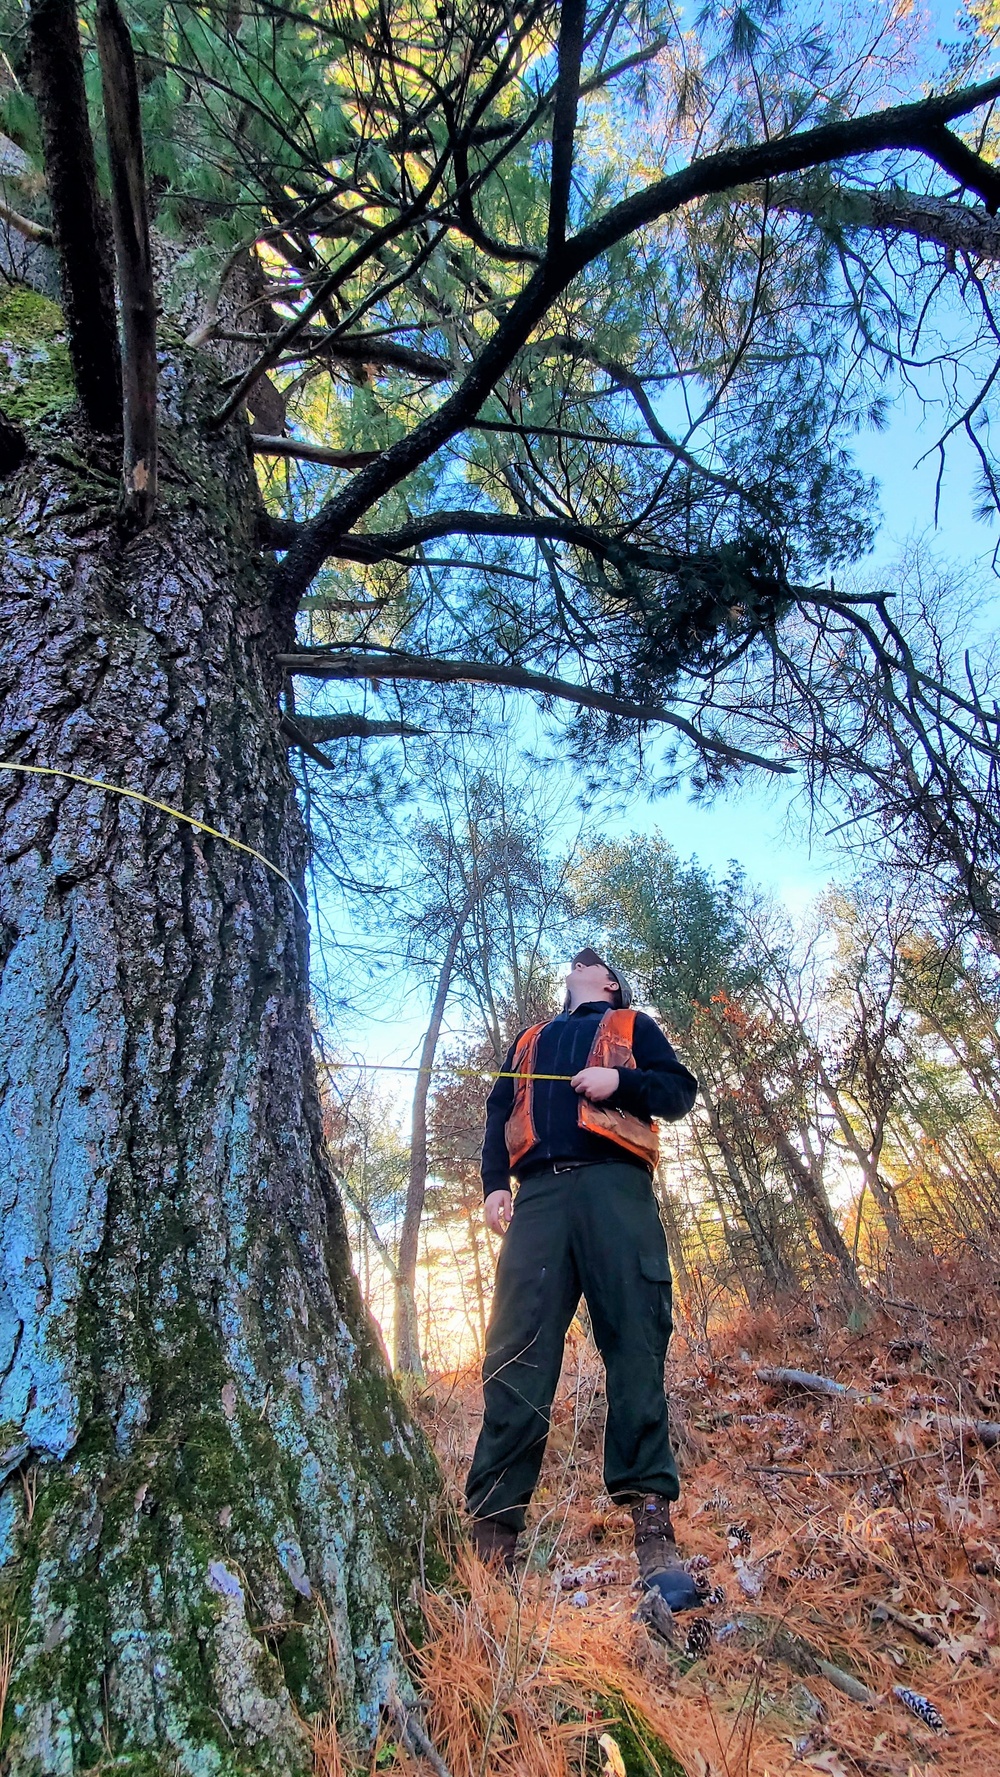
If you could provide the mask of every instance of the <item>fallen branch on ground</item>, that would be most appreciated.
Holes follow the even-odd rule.
[[[981,1421],[939,1410],[928,1411],[925,1420],[907,1412],[880,1396],[864,1393],[826,1377],[806,1371],[780,1367],[763,1367],[755,1370],[756,1379],[766,1384],[803,1388],[810,1392],[850,1401],[858,1405],[876,1406],[903,1419],[904,1423],[935,1424],[963,1436],[972,1436],[989,1448],[1000,1444],[1000,1422]]]
[[[435,1773],[435,1777],[452,1777],[449,1771],[412,1707],[403,1702],[396,1692],[387,1699],[387,1708],[406,1750],[427,1762]]]
[[[927,1646],[935,1650],[940,1646],[941,1638],[933,1632],[898,1610],[888,1602],[881,1601],[874,1607],[872,1615],[876,1623],[890,1621],[899,1627],[904,1629]]]
[[[811,1643],[783,1626],[758,1616],[740,1616],[721,1626],[716,1638],[724,1640],[734,1633],[760,1657],[781,1664],[800,1677],[823,1677],[849,1699],[866,1707],[876,1707],[880,1700],[877,1694],[855,1677],[824,1657]]]
[[[803,1388],[811,1392],[854,1401],[863,1404],[871,1403],[872,1397],[861,1393],[849,1386],[818,1374],[796,1369],[779,1367],[762,1367],[755,1371],[756,1378],[763,1383]]]

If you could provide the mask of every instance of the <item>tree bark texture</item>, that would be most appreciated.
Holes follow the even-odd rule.
[[[337,1696],[340,1718],[372,1728],[390,1687],[404,1683],[392,1612],[432,1513],[436,1470],[395,1393],[351,1271],[344,1221],[322,1138],[309,1025],[306,923],[286,884],[252,858],[155,810],[72,781],[0,772],[0,1619],[16,1652],[2,1728],[8,1777],[49,1777],[100,1766],[189,1773],[296,1772],[310,1764],[305,1718]],[[63,440],[34,455],[5,485],[0,755],[111,781],[178,807],[258,849],[297,882],[306,846],[278,720],[276,648],[254,536],[256,493],[243,429],[199,443],[198,419],[219,397],[178,361],[161,378],[161,419],[171,466],[154,523],[136,535],[117,527],[117,466]]]

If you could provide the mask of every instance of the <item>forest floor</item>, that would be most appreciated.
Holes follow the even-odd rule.
[[[831,1777],[1000,1777],[1000,1452],[953,1422],[1000,1417],[1000,1301],[993,1271],[967,1261],[914,1268],[893,1280],[894,1304],[879,1306],[854,1330],[831,1307],[799,1303],[785,1311],[747,1312],[697,1329],[681,1317],[671,1347],[668,1382],[684,1492],[675,1514],[679,1545],[710,1595],[704,1611],[676,1618],[673,1643],[638,1619],[630,1518],[601,1489],[603,1371],[592,1347],[575,1325],[568,1346],[542,1479],[533,1505],[524,1578],[513,1589],[459,1551],[455,1586],[425,1595],[430,1637],[415,1656],[428,1733],[452,1777],[680,1777],[766,1777],[820,1771]],[[472,1370],[435,1378],[417,1404],[459,1501],[481,1409],[478,1374]],[[800,1368],[849,1386],[861,1398],[830,1398],[759,1375],[778,1366]],[[385,1745],[377,1768],[413,1772],[430,1768]]]

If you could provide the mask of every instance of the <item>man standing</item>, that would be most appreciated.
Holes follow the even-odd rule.
[[[691,1111],[698,1086],[652,1019],[632,1009],[628,983],[589,948],[572,961],[563,1013],[520,1034],[504,1062],[503,1073],[489,1094],[482,1166],[487,1224],[503,1235],[483,1371],[485,1414],[465,1490],[479,1556],[512,1570],[518,1534],[541,1467],[566,1334],[582,1292],[606,1371],[605,1485],[612,1500],[631,1506],[641,1579],[675,1611],[698,1606],[701,1597],[677,1554],[668,1508],[680,1490],[669,1434],[663,1371],[672,1326],[670,1276],[665,1239],[652,1187],[658,1145],[651,1119],[675,1120]],[[512,1171],[520,1184],[512,1205]]]

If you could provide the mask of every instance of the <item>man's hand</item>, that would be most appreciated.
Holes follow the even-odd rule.
[[[619,1087],[619,1070],[612,1068],[593,1066],[580,1070],[571,1080],[570,1084],[575,1091],[592,1102],[599,1103],[611,1097]]]
[[[485,1199],[484,1207],[487,1226],[495,1234],[505,1234],[510,1223],[512,1212],[512,1196],[510,1190],[500,1189],[492,1192]]]

